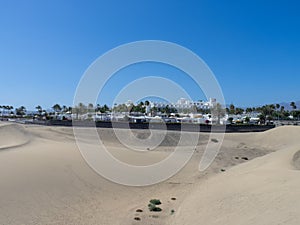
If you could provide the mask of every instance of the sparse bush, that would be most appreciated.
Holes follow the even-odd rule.
[[[155,204],[149,203],[151,204],[148,204],[149,211],[158,212],[162,211],[162,210],[159,206],[158,208]]]
[[[211,141],[215,143],[218,143],[218,140],[214,138],[212,138]]]
[[[161,203],[162,202],[158,199],[152,199],[151,198],[150,203],[156,205],[160,205]]]

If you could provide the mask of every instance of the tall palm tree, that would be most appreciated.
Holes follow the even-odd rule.
[[[259,116],[260,122],[260,124],[265,124],[265,122],[266,118],[264,114],[260,114]]]
[[[110,110],[108,106],[105,104],[104,104],[103,108],[104,112],[106,112]]]
[[[72,109],[73,109],[70,105],[68,108],[68,112],[72,113]]]
[[[9,106],[10,113],[9,113],[11,117],[13,113],[11,110],[14,108],[13,106]]]
[[[297,107],[295,103],[296,102],[291,102],[290,105],[292,108],[293,109],[295,110]]]
[[[252,108],[250,107],[248,108],[246,108],[246,113],[251,113],[252,112]]]
[[[20,106],[22,107],[16,108],[16,115],[23,116],[26,114],[26,108],[24,106]]]
[[[60,112],[62,109],[60,105],[59,104],[55,104],[52,108],[56,113]]]
[[[41,106],[39,105],[34,108],[36,108],[39,115],[41,115],[42,111],[43,111]]]
[[[295,105],[295,102],[291,102],[290,105],[292,108],[292,113],[291,111],[292,116],[295,116],[296,112],[295,114],[295,110],[297,109],[296,103]]]
[[[276,113],[277,111],[277,117],[279,121],[279,112],[280,104],[277,103],[276,106],[276,110],[277,108]]]
[[[231,114],[235,114],[236,113],[235,108],[236,107],[232,104],[230,104],[229,109],[229,113]]]
[[[65,105],[63,105],[62,108],[62,112],[65,113],[68,111],[68,107]]]

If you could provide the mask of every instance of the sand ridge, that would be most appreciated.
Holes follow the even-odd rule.
[[[2,150],[12,148],[20,147],[30,142],[31,138],[32,138],[22,125],[16,124],[11,124],[7,123],[9,124],[0,124],[0,150]]]

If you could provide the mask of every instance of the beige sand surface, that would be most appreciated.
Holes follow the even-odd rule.
[[[300,127],[280,127],[257,136],[256,140],[259,144],[281,150],[260,158],[255,159],[250,162],[233,167],[225,173],[217,175],[204,182],[199,182],[181,204],[176,215],[168,221],[168,224],[210,224],[214,225],[219,224],[243,224],[248,225],[253,224],[284,224],[293,225],[300,224],[300,195],[299,146]]]
[[[0,124],[0,224],[7,225],[31,224],[40,225],[54,224],[59,225],[91,225],[172,224],[231,224],[299,224],[300,200],[300,185],[299,156],[300,144],[299,137],[300,127],[282,127],[262,133],[226,134],[221,151],[209,169],[202,173],[198,172],[198,166],[206,144],[209,139],[207,134],[201,134],[195,153],[189,163],[177,175],[162,183],[146,187],[128,187],[112,183],[98,175],[86,164],[77,148],[71,128],[57,127],[49,127],[13,124]],[[178,140],[179,135],[175,132],[170,132],[160,146],[153,151],[139,152],[129,150],[120,144],[110,129],[100,129],[99,133],[110,152],[122,161],[138,165],[147,165],[162,160],[172,152]],[[153,198],[159,198],[162,202],[162,212],[151,212],[147,209],[148,201]],[[147,137],[146,131],[135,131],[133,135],[143,138]],[[85,141],[93,145],[93,141],[86,137]],[[133,220],[137,216],[141,221]],[[137,208],[144,212],[136,212]],[[226,172],[219,172],[222,168]],[[172,215],[171,210],[175,211]]]

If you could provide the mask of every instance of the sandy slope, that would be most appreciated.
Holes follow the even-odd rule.
[[[24,145],[30,141],[30,134],[21,126],[17,124],[2,124],[0,128],[0,150]]]
[[[147,187],[128,187],[112,183],[97,175],[83,160],[77,148],[71,128],[11,125],[0,125],[0,192],[0,224],[11,225],[28,224],[82,225],[153,224],[289,224],[295,224],[300,219],[295,214],[299,209],[299,171],[297,170],[299,163],[299,156],[294,154],[298,149],[299,127],[284,127],[263,133],[233,134],[226,135],[221,151],[209,169],[202,173],[198,173],[198,167],[205,145],[209,139],[207,134],[202,134],[193,157],[183,170],[173,177],[162,183]],[[170,132],[157,150],[142,153],[128,150],[120,144],[109,129],[103,129],[98,131],[107,147],[113,155],[123,161],[138,165],[147,165],[161,160],[173,151],[178,139],[176,132]],[[152,198],[159,198],[163,203],[161,213],[150,213],[147,208],[148,201]],[[142,138],[148,137],[145,131],[137,131],[132,135]],[[84,141],[94,144],[87,136]],[[278,151],[260,158],[256,158],[274,151]],[[135,221],[133,217],[139,217],[142,221]],[[144,212],[135,212],[141,208]],[[172,208],[176,212],[171,215]],[[230,169],[233,165],[241,164]],[[177,200],[170,200],[173,196]],[[221,168],[227,171],[220,172]]]
[[[223,224],[229,224],[233,225],[238,224],[265,224],[282,224],[295,225],[300,223],[300,171],[297,169],[299,165],[299,146],[300,127],[281,127],[267,132],[257,137],[258,142],[267,146],[276,148],[285,146],[281,150],[266,156],[252,160],[252,161],[232,168],[225,173],[217,175],[204,182],[198,183],[180,206],[177,214],[169,222],[169,224]]]

